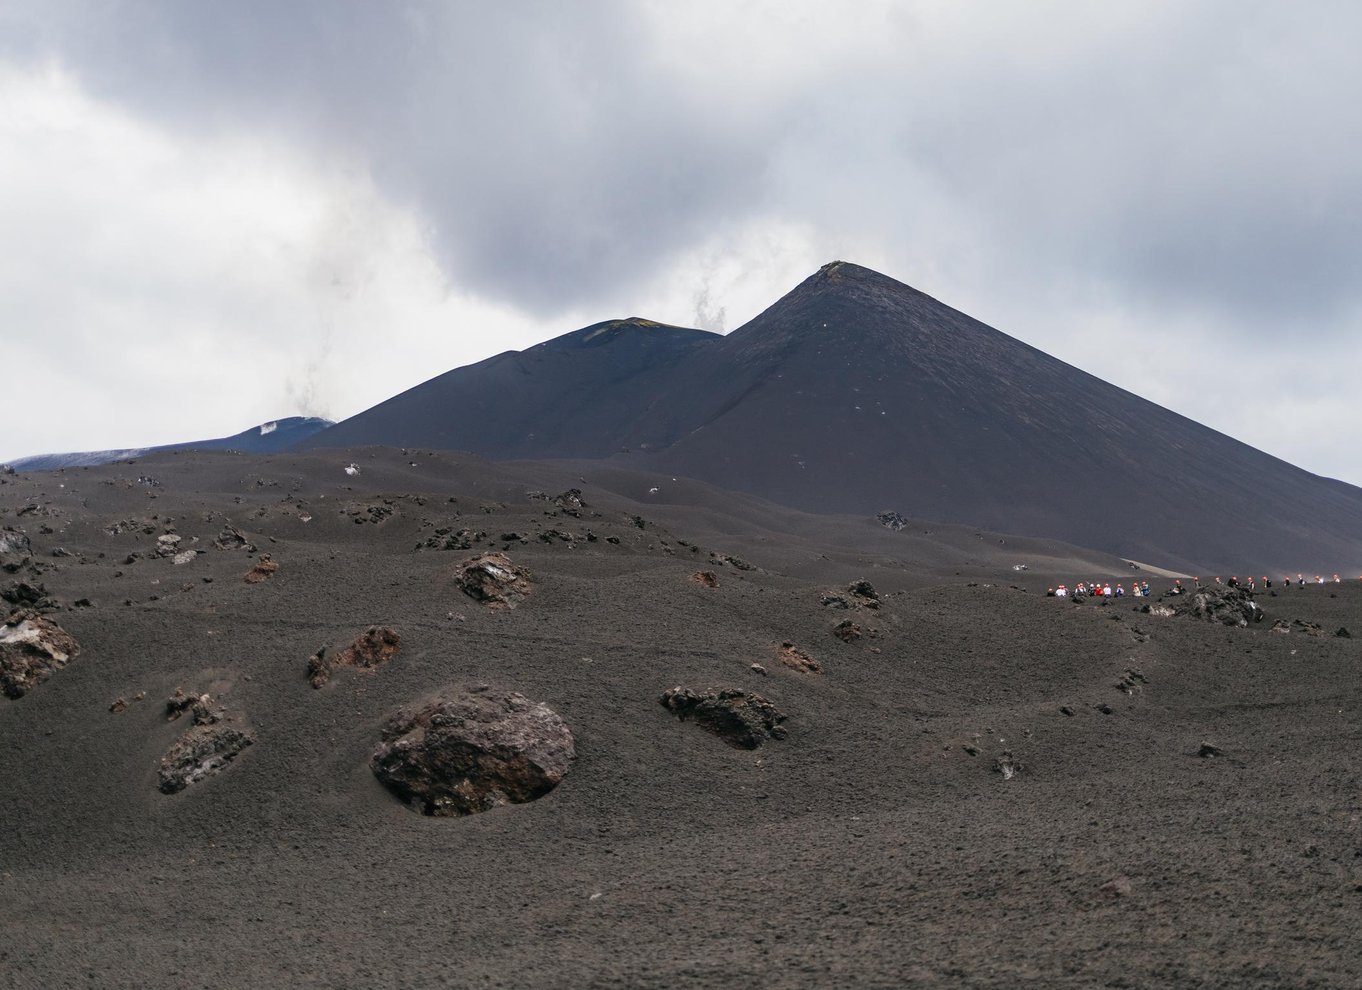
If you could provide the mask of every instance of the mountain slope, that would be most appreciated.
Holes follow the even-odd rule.
[[[8,466],[18,471],[50,470],[69,467],[93,466],[170,450],[231,450],[247,453],[272,453],[288,449],[332,425],[332,421],[317,417],[288,417],[258,425],[229,437],[162,445],[152,447],[33,455],[9,462]]]
[[[605,457],[638,440],[636,410],[646,405],[669,373],[695,351],[722,339],[716,334],[634,318],[599,323],[520,352],[508,352],[437,377],[308,439],[304,446],[396,445],[459,449],[495,458],[570,457]]]
[[[884,275],[837,261],[826,266],[749,323],[723,338],[692,331],[619,335],[587,350],[592,327],[525,352],[451,372],[312,438],[308,443],[359,443],[453,447],[495,458],[617,458],[625,463],[693,477],[811,511],[872,512],[889,508],[914,516],[1050,537],[1175,567],[1214,570],[1350,570],[1362,564],[1362,490],[1308,473],[1067,365]]]

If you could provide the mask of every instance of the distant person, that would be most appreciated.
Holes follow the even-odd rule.
[[[1147,581],[1142,581],[1141,583],[1142,595],[1146,597],[1150,595],[1149,587]]]
[[[1055,597],[1068,597],[1068,589],[1062,584],[1055,589]]]
[[[1325,583],[1323,577],[1317,574],[1315,583],[1318,585],[1322,585]]]
[[[1305,582],[1302,574],[1298,572],[1297,577],[1297,586],[1304,586]]]
[[[1333,583],[1337,584],[1341,583],[1340,578],[1338,574],[1333,574]]]
[[[1261,580],[1264,589],[1269,589],[1273,586],[1268,576],[1264,575]]]
[[[1108,597],[1112,597],[1113,591],[1111,586],[1108,582],[1104,587],[1102,592],[1103,596]]]
[[[1289,576],[1284,577],[1284,587],[1289,589],[1291,586],[1291,580]]]
[[[1228,582],[1228,586],[1233,588],[1239,586],[1239,581],[1237,576],[1232,576]]]
[[[1115,587],[1115,592],[1114,590],[1115,597],[1123,597],[1125,593],[1124,589],[1119,582]]]
[[[1046,593],[1046,597],[1055,597],[1055,589],[1052,587],[1048,587]]]

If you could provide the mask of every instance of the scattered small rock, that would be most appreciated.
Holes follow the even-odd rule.
[[[1223,751],[1218,747],[1208,742],[1203,742],[1198,749],[1197,756],[1201,758],[1211,758],[1223,755]]]
[[[1067,717],[1073,717],[1075,713],[1074,709],[1070,706],[1066,705],[1062,705],[1059,710],[1061,714],[1065,715]]]
[[[187,713],[191,714],[193,724],[198,725],[211,725],[221,720],[225,714],[224,710],[215,703],[209,694],[186,694],[182,688],[177,688],[173,696],[167,699],[165,712],[167,721],[175,721]]]
[[[1338,638],[1352,638],[1352,635],[1346,627],[1340,627],[1334,635]]]
[[[80,648],[75,639],[59,626],[31,610],[24,609],[11,614],[0,629],[0,690],[10,699],[17,699],[45,680],[79,654]]]
[[[716,735],[735,748],[755,749],[768,739],[784,739],[788,732],[781,726],[787,717],[764,697],[735,689],[701,692],[674,686],[661,694],[659,703],[683,720],[690,720]]]
[[[749,668],[755,673],[762,676],[767,676],[767,670],[765,666],[759,663],[752,663]]]
[[[174,557],[178,552],[178,546],[182,539],[178,534],[170,533],[166,533],[157,537],[156,546],[154,552],[157,557]]]
[[[757,570],[756,566],[737,556],[724,553],[715,552],[711,552],[710,557],[710,562],[718,566],[731,566],[737,570],[746,571],[753,571]]]
[[[370,762],[377,779],[414,808],[431,817],[475,814],[506,804],[530,802],[550,792],[566,776],[576,755],[572,734],[563,720],[544,703],[535,703],[517,693],[490,693],[485,687],[447,693],[424,705],[399,709],[384,724],[381,741]]]
[[[435,529],[432,535],[416,545],[415,550],[420,551],[428,550],[443,551],[472,549],[475,544],[487,538],[486,532],[463,528],[456,531],[451,527],[442,527]]]
[[[476,600],[493,607],[511,609],[530,594],[532,585],[529,573],[516,565],[503,553],[490,552],[481,554],[463,562],[459,567],[456,577],[456,583],[463,592]]]
[[[861,627],[848,618],[836,624],[833,629],[833,635],[844,642],[851,643],[859,641],[863,636],[863,631]]]
[[[1147,678],[1137,670],[1129,668],[1116,684],[1117,689],[1128,695],[1132,695],[1142,690],[1143,685],[1148,683]]]
[[[110,713],[118,714],[124,711],[128,708],[128,703],[124,698],[120,696],[110,705],[109,709]]]
[[[789,642],[783,642],[780,647],[779,654],[781,661],[787,666],[802,673],[822,673],[822,668],[820,663],[806,653],[799,649]]]
[[[711,571],[699,571],[690,575],[689,580],[704,587],[711,588],[717,588],[719,584],[718,578],[715,572]]]
[[[278,563],[273,561],[270,554],[261,554],[257,562],[243,577],[246,584],[257,584],[266,581],[279,569]]]
[[[1009,780],[1023,769],[1022,765],[1013,755],[1010,751],[1004,751],[994,760],[993,770],[1002,775],[1004,780]]]
[[[1133,884],[1129,877],[1122,875],[1118,875],[1099,886],[1098,892],[1112,899],[1117,899],[1128,896],[1133,892]]]

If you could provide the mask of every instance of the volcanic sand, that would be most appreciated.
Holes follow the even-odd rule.
[[[1356,582],[1260,595],[1266,621],[1243,630],[1138,613],[1139,600],[1077,605],[1042,595],[1048,583],[1141,576],[1123,561],[1060,544],[922,522],[894,533],[870,519],[805,515],[694,483],[573,464],[493,464],[442,452],[362,450],[268,457],[199,453],[0,480],[0,522],[28,532],[42,573],[0,576],[41,582],[69,607],[49,614],[81,642],[81,655],[22,698],[0,704],[0,984],[17,987],[504,986],[1362,986],[1362,677],[1362,641],[1334,636],[1340,625],[1362,634],[1362,590]],[[421,817],[384,790],[367,766],[386,714],[448,685],[502,686],[551,705],[574,731],[578,759],[562,784],[541,800],[456,820]],[[171,796],[156,789],[157,760],[185,727],[165,719],[164,700],[176,690],[210,693],[257,741],[222,772]],[[671,686],[755,690],[787,714],[788,738],[740,751],[662,709],[657,696]],[[515,609],[487,610],[454,587],[456,564],[490,546],[532,572],[533,593]],[[381,669],[341,669],[321,691],[307,685],[306,662],[319,647],[341,648],[372,623],[398,630],[402,650]],[[881,607],[827,608],[821,600],[863,577],[875,584]],[[487,533],[468,550],[413,550],[441,529]],[[168,525],[199,555],[183,566],[150,554]],[[802,673],[780,663],[783,642],[817,659],[823,673]],[[1319,622],[1324,636],[1269,632],[1278,617]],[[582,517],[563,514],[550,499],[571,486],[583,490]],[[241,579],[263,552],[280,566],[258,585]],[[213,547],[229,521],[257,551]],[[852,644],[831,634],[848,617],[864,631]],[[718,575],[714,589],[689,580],[700,569]]]

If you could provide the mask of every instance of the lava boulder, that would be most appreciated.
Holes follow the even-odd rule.
[[[484,686],[466,690],[449,691],[428,702],[400,709],[383,724],[381,740],[370,761],[375,777],[409,805],[427,815],[445,817],[475,814],[508,804],[530,802],[552,791],[568,772],[575,758],[574,738],[565,722],[549,707],[513,692],[496,692]]]
[[[21,610],[11,615],[0,627],[0,692],[12,699],[19,698],[79,654],[80,649],[75,639],[58,625],[29,610]]]
[[[664,691],[658,702],[681,719],[691,721],[716,735],[735,748],[756,749],[768,739],[784,739],[787,733],[781,724],[787,717],[762,696],[735,689],[701,692],[677,686]]]
[[[456,583],[465,594],[491,607],[514,608],[517,603],[529,595],[531,587],[530,574],[516,565],[503,553],[490,552],[480,554],[461,563],[456,576]]]

